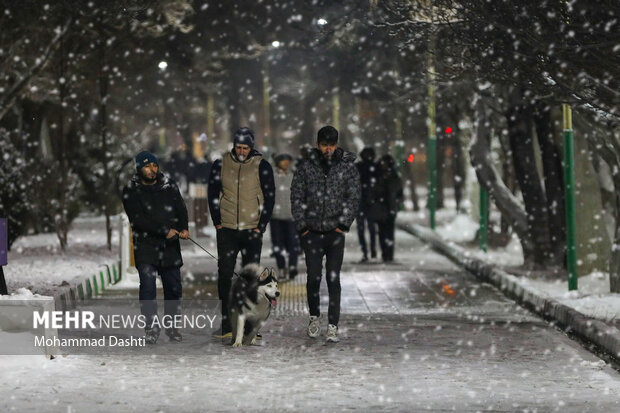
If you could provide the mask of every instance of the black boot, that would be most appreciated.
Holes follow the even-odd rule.
[[[159,328],[148,328],[146,329],[145,330],[145,340],[146,344],[156,344],[157,341],[159,336],[160,332]]]
[[[295,278],[298,274],[298,272],[297,267],[290,267],[289,270],[289,279],[291,280]]]
[[[171,329],[166,329],[166,335],[169,337],[170,341],[179,342],[183,341],[182,340],[182,336],[179,331],[175,328],[169,328]]]

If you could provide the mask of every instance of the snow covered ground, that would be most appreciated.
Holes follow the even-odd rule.
[[[57,237],[55,233],[40,234],[21,237],[17,239],[8,255],[8,265],[3,267],[9,293],[14,292],[20,288],[27,288],[36,294],[51,295],[64,283],[72,283],[80,279],[99,272],[104,264],[108,264],[118,259],[119,253],[118,217],[113,217],[114,227],[112,242],[112,250],[108,250],[106,245],[104,217],[78,217],[74,222],[68,234],[68,247],[66,251],[61,251]]]
[[[266,411],[309,412],[358,411],[366,412],[457,411],[619,411],[620,376],[617,371],[558,330],[506,298],[492,286],[483,284],[413,237],[398,233],[395,265],[384,265],[376,261],[358,265],[360,254],[354,233],[348,236],[342,276],[343,308],[340,324],[342,341],[335,346],[306,337],[307,314],[287,312],[283,302],[263,330],[264,339],[261,345],[235,349],[207,336],[202,342],[167,343],[163,336],[157,346],[171,351],[167,355],[131,354],[62,357],[49,361],[41,356],[0,356],[0,411],[32,412],[101,412],[120,411],[193,412]],[[208,256],[185,256],[190,271],[213,273],[217,266]],[[304,283],[302,279],[282,285],[292,301],[303,303],[304,296],[291,296]],[[184,354],[183,347],[204,346],[204,353]],[[105,294],[123,296],[124,292],[109,288]],[[127,284],[133,297],[137,296],[136,284]],[[322,304],[326,310],[326,289],[323,285]],[[265,258],[264,265],[273,265],[273,259]]]
[[[521,282],[541,295],[550,297],[588,316],[608,322],[620,323],[620,294],[609,293],[609,273],[596,272],[591,274],[580,276],[578,282],[578,290],[569,292],[567,280],[559,281],[533,279],[522,276],[518,277]],[[456,214],[454,210],[446,208],[438,211],[436,232],[446,241],[455,243],[469,251],[471,255],[486,262],[506,269],[510,272],[510,267],[517,267],[523,264],[523,252],[518,238],[514,234],[508,245],[503,248],[490,249],[486,253],[471,245],[479,225],[467,214]],[[427,211],[422,211],[418,213],[406,213],[400,216],[412,222],[425,225],[428,221]]]

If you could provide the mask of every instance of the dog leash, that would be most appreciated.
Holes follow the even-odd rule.
[[[190,237],[191,238],[187,238],[191,241],[197,246],[207,253],[210,256],[214,259],[219,262],[219,259],[212,254],[198,243],[193,239]]]
[[[219,259],[212,254],[206,249],[190,237],[188,239],[205,252],[211,257],[219,263]],[[232,274],[238,277],[239,276],[234,270]]]

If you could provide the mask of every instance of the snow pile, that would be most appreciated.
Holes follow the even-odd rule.
[[[572,291],[568,291],[568,280],[551,281],[535,280],[523,278],[521,280],[522,284],[562,303],[590,317],[609,322],[615,322],[620,320],[620,294],[609,293],[609,273],[595,272],[578,278],[578,290]]]
[[[450,241],[458,243],[467,242],[474,240],[479,227],[478,223],[472,220],[470,216],[465,214],[457,214],[453,220],[437,228],[436,232],[443,238]]]
[[[105,232],[105,217],[80,217],[74,221],[73,227],[68,234],[68,246],[66,251],[61,251],[57,237],[55,233],[40,234],[21,237],[14,243],[8,255],[8,265],[3,267],[9,292],[25,288],[36,294],[47,295],[52,295],[62,286],[76,282],[84,277],[93,275],[105,269],[104,265],[118,260],[119,252],[118,242],[119,238],[118,231],[114,230],[112,240],[112,250],[107,250]]]
[[[37,298],[42,297],[38,294],[33,294],[29,289],[25,288],[21,287],[23,288],[18,288],[17,291],[8,295],[0,295],[0,300],[22,300],[32,298]]]
[[[509,242],[505,247],[501,248],[488,249],[486,253],[481,250],[477,250],[473,251],[473,255],[477,258],[485,261],[493,265],[504,267],[515,267],[523,265],[524,261],[522,246],[517,235],[513,234]]]

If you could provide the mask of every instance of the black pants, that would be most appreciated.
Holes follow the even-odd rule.
[[[230,321],[228,317],[228,302],[236,260],[240,251],[242,255],[242,265],[244,266],[250,263],[260,263],[260,258],[262,247],[262,233],[258,233],[252,230],[236,230],[225,228],[217,230],[218,272],[218,294],[222,304],[222,332],[226,333],[231,331]]]
[[[329,324],[338,325],[340,313],[341,290],[340,279],[340,272],[343,260],[345,235],[334,231],[324,234],[311,232],[304,236],[301,236],[301,242],[304,250],[307,269],[307,297],[310,316],[320,316],[320,287],[322,275],[322,265],[323,257],[326,256],[326,279],[329,295],[328,318]]]
[[[394,257],[395,239],[394,241],[395,229],[395,217],[387,218],[389,219],[378,224],[379,232],[379,236],[380,244],[382,252],[382,260],[388,262],[393,261]]]
[[[366,257],[368,252],[367,247],[365,235],[365,226],[367,225],[369,230],[370,238],[370,246],[372,254],[375,255],[376,253],[376,234],[375,225],[377,224],[368,217],[368,212],[360,209],[357,219],[357,229],[359,242],[364,256]]]
[[[288,220],[272,219],[270,222],[271,235],[273,247],[278,269],[282,269],[286,268],[286,255],[288,255],[288,268],[296,268],[297,266],[299,250],[299,241],[297,232],[293,220]]]
[[[166,316],[171,317],[180,314],[180,301],[182,297],[182,287],[181,282],[180,267],[162,267],[150,264],[138,264],[137,268],[140,280],[139,295],[141,314],[146,317],[147,329],[150,329],[157,314],[156,285],[156,278],[159,273],[162,281],[164,296],[164,312]]]

